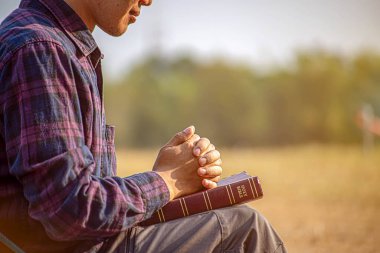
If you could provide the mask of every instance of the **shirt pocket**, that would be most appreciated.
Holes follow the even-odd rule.
[[[108,163],[109,171],[112,177],[116,175],[117,166],[116,161],[115,142],[115,126],[110,125],[106,125],[105,138],[105,146],[106,156]]]

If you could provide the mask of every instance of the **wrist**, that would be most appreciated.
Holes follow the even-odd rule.
[[[165,183],[169,191],[170,196],[170,200],[172,200],[174,199],[176,194],[173,186],[171,177],[165,172],[153,171],[160,176]]]

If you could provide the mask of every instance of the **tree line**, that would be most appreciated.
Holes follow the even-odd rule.
[[[117,144],[138,147],[160,146],[179,130],[194,123],[200,135],[212,138],[213,143],[222,146],[238,146],[287,145],[312,142],[331,143],[359,143],[361,139],[361,132],[355,123],[355,118],[363,103],[370,103],[378,114],[380,107],[380,55],[370,51],[364,52],[352,57],[342,56],[323,50],[298,52],[293,62],[286,66],[276,66],[264,72],[260,71],[249,65],[234,63],[221,59],[204,62],[198,61],[188,56],[180,56],[173,58],[156,55],[151,55],[137,65],[127,74],[114,83],[105,86],[105,101],[107,121],[116,126]]]

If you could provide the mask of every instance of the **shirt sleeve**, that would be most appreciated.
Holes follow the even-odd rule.
[[[25,197],[29,203],[29,215],[42,223],[47,233],[52,239],[65,241],[70,240],[93,239],[108,237],[120,232],[149,217],[169,201],[169,192],[165,183],[159,175],[153,172],[148,172],[125,178],[113,177],[101,178],[93,175],[95,164],[93,155],[85,143],[83,129],[83,121],[78,94],[75,75],[81,72],[61,46],[49,41],[29,44],[18,50],[8,62],[0,67],[0,110],[2,134],[6,143],[6,152],[11,174],[15,176],[22,185]]]

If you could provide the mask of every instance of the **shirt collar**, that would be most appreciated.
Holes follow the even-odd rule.
[[[98,48],[98,47],[91,33],[85,24],[82,20],[68,4],[63,0],[38,0],[54,17],[58,22],[62,28],[72,40],[75,44],[86,57]],[[21,5],[26,4],[31,2],[33,0],[23,0]]]

